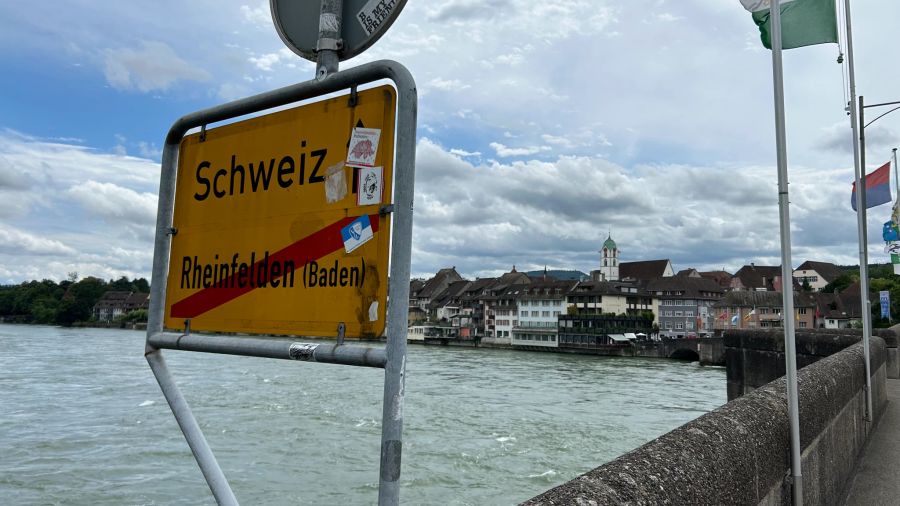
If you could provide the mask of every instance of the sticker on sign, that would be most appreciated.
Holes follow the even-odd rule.
[[[373,233],[370,220],[367,215],[363,215],[352,222],[341,230],[341,234],[346,253],[350,253],[373,238]]]
[[[369,0],[358,13],[356,17],[362,26],[364,31],[371,36],[388,18],[399,2],[398,0]]]
[[[361,206],[368,205],[379,204],[382,199],[382,190],[383,186],[382,181],[382,167],[373,167],[369,168],[359,168],[359,187],[357,193],[357,205]]]
[[[353,167],[374,167],[381,133],[380,129],[357,127],[353,129],[347,156],[346,164]]]

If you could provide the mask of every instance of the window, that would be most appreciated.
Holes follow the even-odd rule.
[[[541,316],[544,317],[550,317],[550,311],[542,311]]]
[[[540,312],[538,311],[531,311],[531,317],[539,317]]]
[[[693,317],[694,315],[694,311],[692,310],[688,310],[684,312],[684,316],[689,317]]]
[[[541,305],[544,306],[548,306],[550,305],[550,301],[548,300],[543,300],[542,302],[541,300]]]
[[[685,323],[685,328],[688,329],[693,329],[694,327],[694,323],[690,321],[686,322]]]
[[[799,308],[798,310],[799,314],[804,315],[808,314],[807,313],[807,308],[803,307],[805,308]]]
[[[519,316],[522,317],[527,317],[528,315],[528,311],[520,311]]]
[[[769,313],[769,309],[767,308],[759,308],[759,313],[762,314],[767,314]]]
[[[678,330],[683,329],[683,323],[681,322],[676,322],[675,327]]]
[[[665,328],[668,329],[672,329],[672,322],[665,322]]]
[[[676,300],[676,305],[680,306],[683,305],[684,301],[679,299],[680,300]]]
[[[673,314],[674,313],[670,310],[666,310],[665,312],[664,310],[664,316],[671,317]]]
[[[559,311],[553,311],[553,316],[558,316],[562,313]]]
[[[800,321],[799,324],[799,328],[807,328],[807,322],[804,321]]]
[[[683,316],[683,312],[681,311],[675,311],[674,313],[675,317],[679,317]]]

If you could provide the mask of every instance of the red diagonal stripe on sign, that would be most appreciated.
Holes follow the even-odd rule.
[[[346,217],[269,255],[269,262],[280,262],[284,266],[286,261],[293,261],[295,270],[302,268],[307,262],[317,260],[344,247],[340,230],[359,217]],[[169,316],[177,318],[193,318],[235,299],[259,287],[251,286],[249,281],[245,287],[237,287],[237,272],[222,282],[223,287],[209,286],[173,304]],[[373,234],[378,231],[379,215],[369,215],[370,222]],[[261,259],[252,265],[259,267],[262,263]]]

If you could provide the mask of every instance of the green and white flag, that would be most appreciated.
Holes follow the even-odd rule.
[[[838,39],[835,0],[781,0],[780,4],[782,35],[782,49],[788,49],[811,45],[826,43],[836,43]],[[760,29],[762,43],[767,48],[771,49],[770,0],[740,0],[743,6],[752,13],[753,20]]]

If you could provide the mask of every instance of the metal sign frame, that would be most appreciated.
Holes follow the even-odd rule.
[[[379,481],[379,505],[399,505],[399,479],[401,466],[403,411],[406,357],[406,327],[408,306],[415,165],[415,143],[417,108],[417,92],[414,78],[402,64],[388,60],[380,60],[329,75],[324,79],[304,82],[188,114],[177,120],[169,130],[163,149],[145,356],[216,500],[221,505],[234,505],[238,503],[189,406],[176,384],[162,355],[162,349],[193,351],[385,368]],[[348,89],[353,93],[357,86],[383,79],[392,80],[397,91],[396,138],[393,213],[387,319],[387,344],[384,349],[344,344],[340,336],[337,344],[315,344],[272,338],[190,334],[189,328],[183,333],[165,332],[163,327],[166,289],[172,234],[175,188],[179,148],[183,137],[191,129]]]

